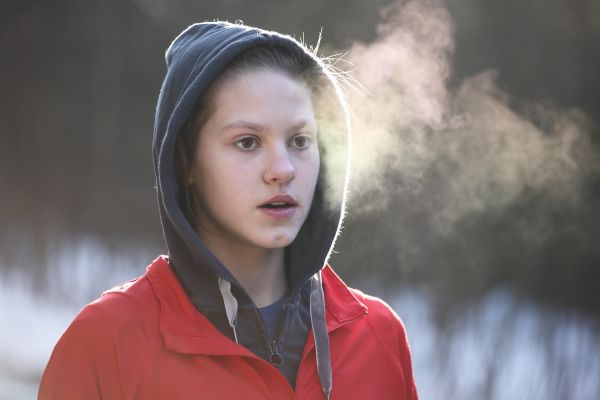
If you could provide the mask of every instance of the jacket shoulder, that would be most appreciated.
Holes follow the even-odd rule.
[[[358,299],[366,305],[368,309],[368,315],[371,320],[384,325],[388,328],[395,327],[404,330],[404,325],[402,320],[389,304],[380,298],[365,293],[358,289],[353,288],[349,288],[354,295]]]
[[[118,352],[120,367],[127,371],[142,363],[151,343],[155,342],[160,331],[160,306],[146,275],[145,275],[106,291],[96,300],[85,307],[75,319],[73,329],[79,329],[83,333],[91,336],[96,341],[101,341],[112,347],[114,351]],[[110,339],[110,343],[106,343]]]
[[[144,339],[142,343],[147,343],[150,337],[140,338],[139,333],[154,334],[158,327],[160,316],[160,306],[146,275],[140,277],[112,288],[102,293],[100,297],[83,308],[67,331],[72,328],[76,330],[93,330],[94,332],[86,332],[97,336],[96,332],[109,333],[109,336],[122,341],[128,341],[127,336],[136,334],[135,340],[131,344],[139,343],[139,339]],[[110,332],[101,332],[106,329],[110,329]]]
[[[408,350],[408,344],[405,326],[402,320],[389,304],[377,297],[366,294],[358,289],[350,288],[350,291],[362,302],[366,305],[368,310],[366,318],[369,324],[380,339],[391,351],[396,352],[399,350]]]
[[[366,317],[367,323],[373,331],[374,335],[387,351],[400,362],[403,370],[407,393],[409,399],[418,399],[413,372],[411,352],[405,326],[402,320],[394,310],[383,300],[374,296],[368,295],[357,289],[350,289],[356,297],[366,305],[368,309]]]
[[[125,397],[127,389],[122,387],[122,383],[135,381],[144,364],[144,360],[159,331],[159,306],[146,277],[144,276],[104,292],[99,298],[85,306],[75,318],[59,340],[53,351],[41,381],[39,391],[39,399],[104,398],[118,399]]]
[[[108,318],[112,320],[113,324],[141,324],[152,325],[158,322],[160,311],[160,305],[153,289],[146,275],[140,277],[124,283],[106,291],[95,301],[89,305],[95,305]]]

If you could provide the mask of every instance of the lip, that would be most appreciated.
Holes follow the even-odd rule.
[[[278,195],[262,203],[259,207],[263,207],[271,203],[282,202],[290,204],[292,207],[296,207],[298,205],[297,202],[294,197],[293,197],[289,195]]]
[[[288,195],[277,195],[258,206],[261,211],[267,215],[279,219],[286,219],[290,218],[294,216],[297,210],[298,203],[292,196]],[[281,202],[289,204],[289,206],[282,208],[270,208],[264,207],[268,204],[273,203],[281,203]]]
[[[260,210],[268,216],[280,219],[286,219],[290,218],[294,216],[296,212],[296,207],[289,207],[285,208],[275,209],[264,208],[260,208]]]

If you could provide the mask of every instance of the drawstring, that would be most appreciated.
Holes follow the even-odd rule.
[[[237,322],[238,304],[237,299],[233,295],[231,291],[231,283],[223,278],[219,277],[218,280],[219,288],[222,295],[229,324],[233,331],[235,342],[239,344],[236,329]]]
[[[329,344],[329,338],[327,330],[325,315],[325,305],[324,296],[321,278],[321,273],[320,271],[311,277],[310,310],[311,323],[315,341],[315,348],[317,364],[317,370],[322,388],[326,398],[329,399],[330,394],[332,387],[332,374]]]

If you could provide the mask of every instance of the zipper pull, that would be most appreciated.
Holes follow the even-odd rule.
[[[278,344],[277,340],[273,340],[269,345],[270,355],[269,359],[271,363],[272,364],[277,367],[281,366],[283,362],[283,357],[279,354],[277,346]]]

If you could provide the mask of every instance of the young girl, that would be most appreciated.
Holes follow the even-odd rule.
[[[344,104],[334,76],[315,54],[288,36],[239,25],[219,22],[194,24],[177,37],[166,52],[168,70],[158,101],[153,142],[154,160],[160,214],[169,254],[153,261],[142,277],[108,291],[82,310],[56,345],[39,388],[39,399],[406,399],[417,399],[408,344],[402,321],[384,302],[347,287],[327,264],[343,215],[347,171],[348,125]]]

